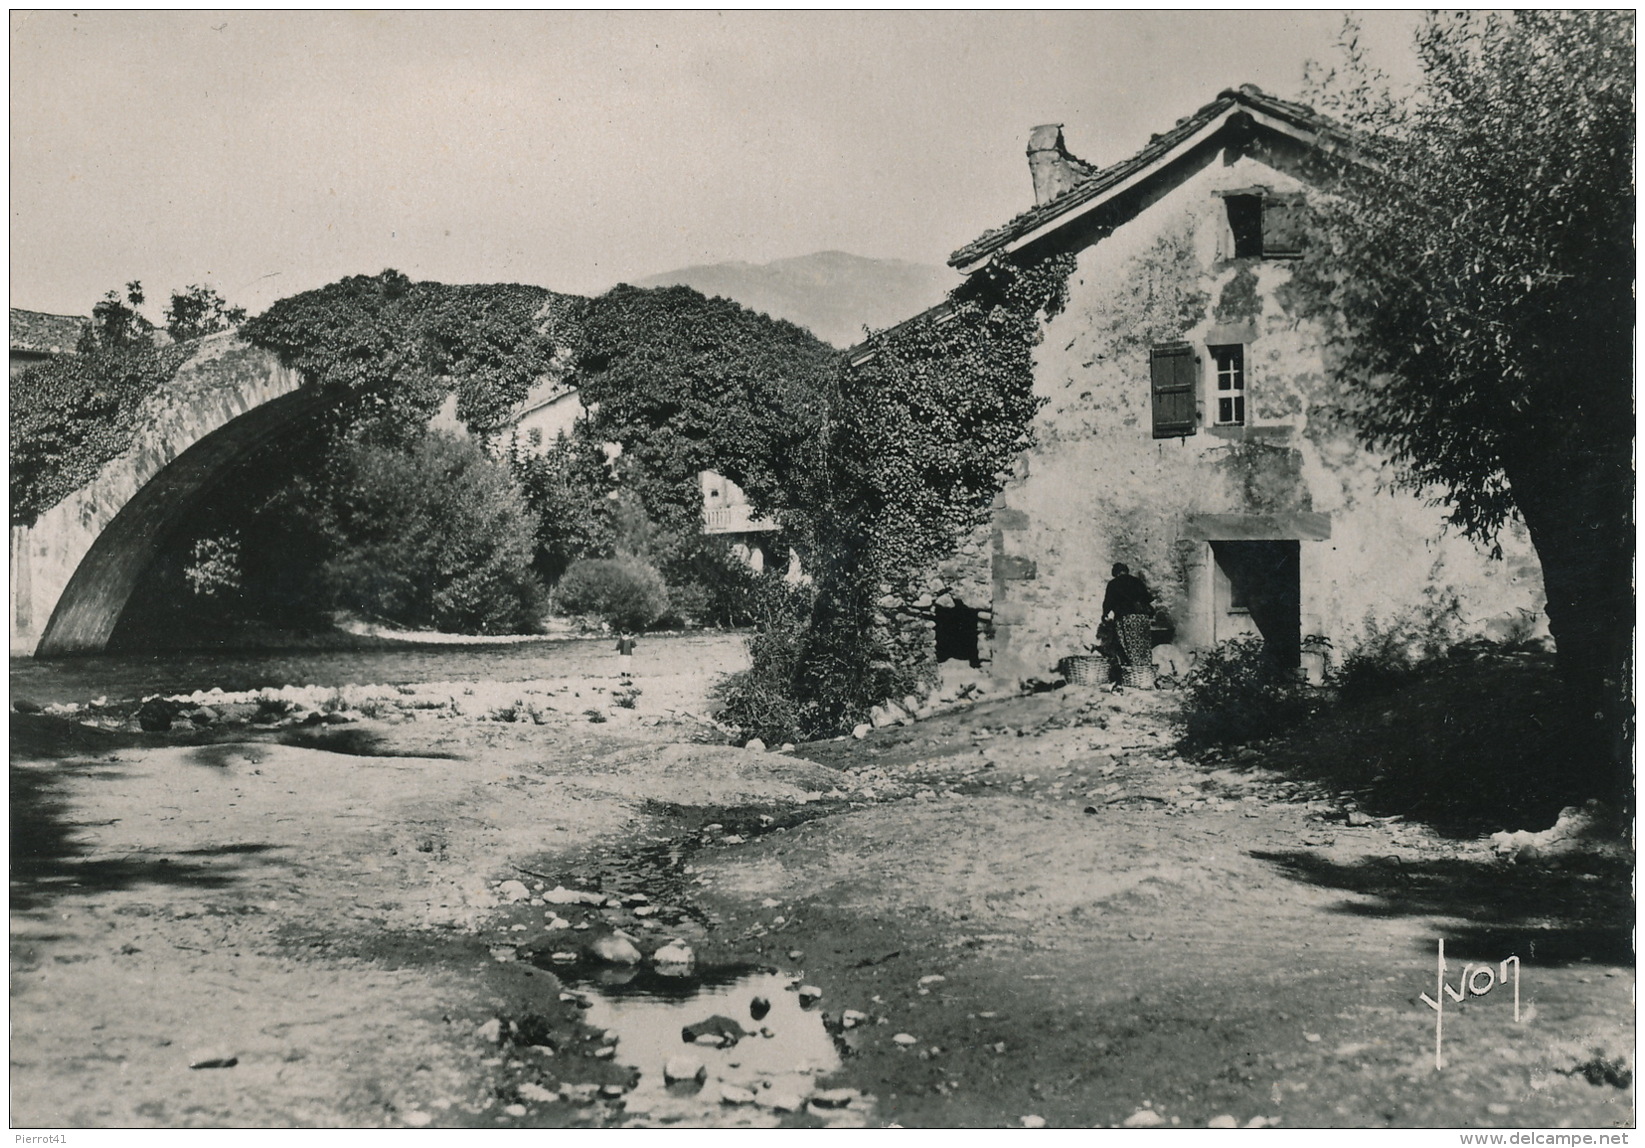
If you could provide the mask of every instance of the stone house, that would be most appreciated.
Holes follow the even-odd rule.
[[[1090,649],[1112,563],[1125,561],[1153,587],[1162,605],[1155,638],[1172,661],[1238,635],[1260,634],[1281,659],[1295,665],[1306,638],[1324,636],[1340,656],[1374,622],[1385,625],[1413,611],[1442,618],[1458,632],[1522,633],[1543,623],[1541,572],[1523,529],[1505,530],[1499,560],[1443,525],[1443,511],[1418,495],[1390,488],[1389,462],[1364,449],[1331,404],[1337,393],[1326,330],[1301,310],[1291,282],[1310,198],[1327,193],[1321,162],[1354,162],[1350,146],[1310,109],[1246,87],[1222,93],[1130,157],[1102,168],[1069,154],[1059,124],[1034,128],[1027,149],[1036,205],[953,254],[951,265],[969,275],[1004,257],[1024,261],[1069,252],[1077,258],[1064,311],[1044,323],[1033,388],[1045,402],[1034,423],[1036,445],[1019,458],[986,528],[932,574],[920,601],[903,604],[935,637],[939,660],[985,662],[996,679],[1050,674],[1063,657]]]
[[[76,353],[78,342],[89,322],[86,317],[58,315],[31,311],[13,307],[9,311],[9,344],[8,377],[14,379],[30,366],[45,362],[62,355]]]

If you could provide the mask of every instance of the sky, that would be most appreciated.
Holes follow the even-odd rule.
[[[385,267],[439,282],[521,282],[583,294],[687,265],[736,260],[758,263],[827,249],[939,265],[957,248],[1033,204],[1024,150],[1032,125],[1062,122],[1070,151],[1100,165],[1123,158],[1228,87],[1250,82],[1277,96],[1301,96],[1305,60],[1335,61],[1342,12],[388,12],[13,12],[10,17],[10,305],[80,315],[110,289],[141,279],[156,320],[170,290],[204,282],[255,314],[282,297]],[[1396,77],[1409,71],[1414,14],[1368,11],[1359,15],[1373,59]]]

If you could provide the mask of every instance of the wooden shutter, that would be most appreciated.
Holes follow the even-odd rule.
[[[1263,200],[1262,243],[1264,257],[1274,258],[1298,257],[1302,254],[1305,234],[1305,205],[1300,195],[1276,195]]]
[[[1183,343],[1158,346],[1152,349],[1151,361],[1153,437],[1157,439],[1190,435],[1196,432],[1196,383],[1199,371],[1199,362],[1192,345]]]

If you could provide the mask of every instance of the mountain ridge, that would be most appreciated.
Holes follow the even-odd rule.
[[[758,263],[731,261],[678,268],[634,281],[637,287],[688,286],[707,295],[728,298],[746,307],[798,324],[832,345],[843,348],[862,341],[865,327],[876,330],[894,325],[941,301],[959,278],[947,268],[898,259],[878,259],[832,250]]]

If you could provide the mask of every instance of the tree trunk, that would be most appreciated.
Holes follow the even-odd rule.
[[[1586,749],[1605,797],[1631,801],[1633,786],[1632,754],[1634,719],[1631,680],[1634,616],[1632,504],[1632,470],[1626,454],[1590,441],[1585,450],[1558,450],[1556,435],[1550,434],[1540,445],[1525,451],[1507,469],[1516,501],[1542,565],[1550,629],[1556,644],[1557,665],[1578,727],[1593,739]]]

